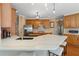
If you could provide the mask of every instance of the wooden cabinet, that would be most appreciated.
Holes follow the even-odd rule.
[[[2,27],[11,27],[11,4],[7,3],[2,3],[2,18],[1,23]]]
[[[67,37],[67,42],[73,45],[79,45],[79,35],[75,35],[69,34],[65,34],[68,38]]]
[[[26,25],[31,25],[35,28],[37,28],[42,25],[43,26],[46,28],[49,28],[50,24],[49,26],[49,20],[47,19],[40,19],[42,20],[38,19],[27,19],[26,21]]]
[[[72,15],[64,16],[64,28],[79,28],[79,14],[74,14]]]
[[[45,28],[49,28],[50,24],[48,19],[46,20],[42,20],[42,24]]]
[[[76,19],[75,15],[71,15],[69,16],[70,18],[70,27],[73,28],[77,27],[76,24]]]
[[[76,25],[79,29],[79,13],[75,15],[76,19]]]
[[[75,45],[68,44],[66,48],[67,48],[67,53],[64,55],[69,56],[79,56],[79,47],[77,46],[73,46]]]
[[[71,26],[70,21],[71,23],[70,16],[65,16],[64,19],[64,28],[69,28]]]
[[[9,28],[9,30],[11,33],[11,35],[16,35],[16,10],[13,8],[12,7],[10,3],[0,3],[0,23],[1,27],[5,28]]]
[[[79,56],[79,35],[66,34],[64,35],[67,36],[68,36],[67,41],[67,45],[66,49],[67,51],[66,56]]]
[[[11,35],[16,35],[16,9],[12,8],[11,11],[11,18],[12,16],[11,23]]]
[[[26,20],[26,24],[29,25],[33,25],[33,23],[34,25],[33,20]]]
[[[31,25],[35,28],[39,27],[40,23],[40,20],[38,19],[27,19],[26,21],[26,25]]]
[[[33,27],[35,28],[38,28],[40,26],[41,22],[40,20],[36,20],[32,22],[34,23]]]

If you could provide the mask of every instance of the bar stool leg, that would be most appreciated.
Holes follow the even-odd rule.
[[[48,49],[48,56],[50,56],[50,51]]]

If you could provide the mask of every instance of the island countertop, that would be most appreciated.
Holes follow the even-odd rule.
[[[46,34],[48,35],[44,35],[35,37],[34,38],[33,40],[15,40],[19,37],[17,36],[16,36],[2,40],[0,46],[0,50],[54,50],[58,48],[59,46],[60,45],[65,41],[67,37],[65,36],[56,35]]]

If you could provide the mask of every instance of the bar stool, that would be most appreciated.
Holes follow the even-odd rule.
[[[49,52],[49,56],[53,56],[51,55],[56,56],[62,56],[62,54],[64,50],[64,48],[62,47],[60,47],[55,50],[51,50],[47,52]]]
[[[65,47],[67,44],[67,42],[63,42],[60,46],[61,47]]]
[[[50,50],[49,53],[49,57],[51,53],[52,54],[54,55],[52,56],[60,56],[65,54],[66,53],[65,50],[66,52],[65,48],[67,44],[67,42],[63,42],[58,49],[54,50]]]
[[[59,46],[64,48],[63,55],[66,54],[67,50],[66,51],[67,46],[67,42],[64,42]]]

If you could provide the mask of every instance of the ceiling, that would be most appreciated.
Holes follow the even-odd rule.
[[[23,15],[27,18],[35,18],[36,16],[36,10],[38,10],[40,17],[41,18],[52,18],[57,17],[55,18],[63,17],[63,15],[71,12],[79,11],[79,3],[55,3],[55,15],[53,12],[53,3],[47,3],[47,7],[46,8],[45,3],[33,3],[35,4],[29,3],[12,3],[12,6],[17,10],[17,14],[22,15]]]

